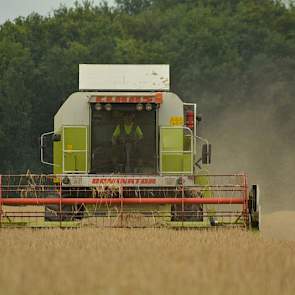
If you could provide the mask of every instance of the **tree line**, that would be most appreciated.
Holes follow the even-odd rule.
[[[172,90],[178,94],[186,101],[197,102],[199,107],[209,120],[214,119],[230,106],[243,107],[247,105],[272,105],[276,110],[276,123],[281,129],[283,134],[291,140],[295,130],[292,120],[295,108],[295,6],[291,3],[287,5],[281,1],[263,0],[117,0],[113,7],[104,2],[97,6],[90,1],[77,2],[72,8],[61,6],[47,16],[41,16],[35,13],[6,22],[0,26],[0,172],[5,173],[25,172],[28,168],[36,172],[45,171],[39,162],[39,134],[53,129],[53,118],[59,107],[70,94],[78,89],[78,63],[166,63],[171,65]]]

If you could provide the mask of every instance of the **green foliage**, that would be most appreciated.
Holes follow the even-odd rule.
[[[69,94],[77,90],[78,84],[78,63],[167,63],[171,64],[172,89],[187,101],[197,101],[200,107],[210,120],[229,106],[261,103],[274,105],[277,111],[277,122],[285,128],[283,132],[287,136],[295,131],[290,125],[295,107],[294,97],[295,93],[295,7],[291,4],[287,7],[280,1],[265,0],[261,1],[252,0],[117,0],[115,7],[110,7],[105,3],[95,7],[91,1],[78,2],[71,8],[62,6],[54,11],[52,16],[45,17],[35,14],[9,21],[0,26],[0,171],[23,172],[27,169],[40,170],[38,138],[42,132],[53,130],[53,116]]]
[[[128,14],[129,15],[134,15],[139,13],[150,7],[152,2],[151,0],[116,0],[117,7],[119,10],[120,11]]]

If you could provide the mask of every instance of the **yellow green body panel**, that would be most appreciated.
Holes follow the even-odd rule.
[[[209,177],[206,175],[201,175],[202,171],[201,170],[197,176],[195,176],[195,184],[199,185],[203,187],[202,195],[204,198],[208,198],[213,197],[213,193],[211,189],[210,188],[210,184]]]
[[[182,127],[166,128],[164,127],[160,129],[160,148],[161,152],[160,157],[161,165],[160,165],[162,173],[192,173],[193,168],[192,165],[193,161],[192,142],[191,136],[184,135],[184,130]]]
[[[204,173],[209,174],[205,171],[201,171],[199,172],[200,174],[196,176],[195,177],[195,184],[199,185],[203,187],[202,193],[202,197],[205,198],[210,198],[214,197],[213,191],[211,190],[209,177],[206,175],[202,175],[202,173]],[[208,213],[208,217],[211,218],[215,218],[216,214],[216,210],[214,205],[206,205],[206,208]]]
[[[56,174],[61,174],[63,173],[62,162],[63,162],[62,155],[62,140],[60,141],[54,141],[53,144],[53,162],[54,164],[53,169],[53,173]],[[60,132],[56,132],[56,134],[62,134],[62,130],[58,131]],[[61,137],[62,139],[62,136]]]
[[[88,127],[86,126],[64,126],[60,131],[61,137],[61,141],[54,142],[53,150],[54,156],[53,155],[54,163],[54,174],[71,173],[87,173],[89,165],[89,153],[88,148],[89,144]]]

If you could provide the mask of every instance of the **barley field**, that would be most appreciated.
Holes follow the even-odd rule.
[[[34,230],[12,229],[0,231],[0,294],[70,294],[234,294],[294,294],[295,286],[295,242],[268,238],[261,233],[256,233],[239,230],[213,230],[207,231],[156,229],[83,229],[72,230]]]

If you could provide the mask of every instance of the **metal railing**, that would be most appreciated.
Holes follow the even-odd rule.
[[[37,175],[27,174],[25,175],[0,175],[0,227],[50,227],[54,226],[67,227],[90,225],[95,226],[130,226],[131,220],[134,227],[141,226],[179,226],[183,227],[238,226],[247,227],[249,223],[248,214],[248,191],[247,178],[244,174],[228,175],[194,175],[194,184],[187,185],[181,182],[173,186],[157,185],[148,187],[135,185],[127,187],[119,183],[87,186],[63,185],[64,175]],[[94,175],[85,175],[84,178],[90,178]],[[74,175],[70,177],[82,177]]]

